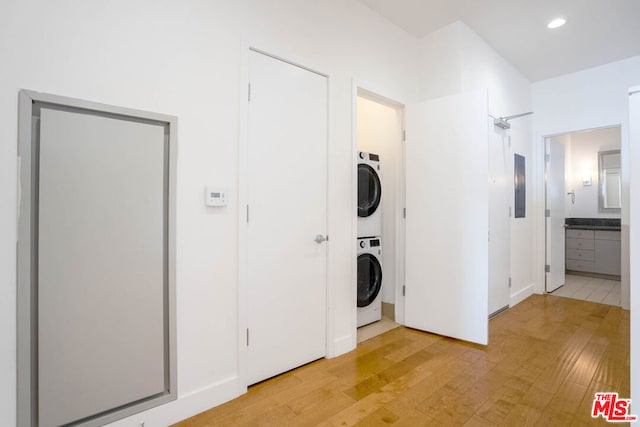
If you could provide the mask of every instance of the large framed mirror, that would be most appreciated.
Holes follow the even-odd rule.
[[[599,209],[603,212],[620,212],[622,195],[621,192],[621,157],[620,150],[611,150],[609,151],[602,151],[598,153],[599,167]]]

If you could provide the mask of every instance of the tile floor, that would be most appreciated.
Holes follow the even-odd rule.
[[[392,320],[388,318],[383,316],[381,320],[361,327],[357,329],[357,344],[367,340],[391,330],[401,325]]]
[[[565,285],[564,285],[550,294],[552,295],[599,303],[616,306],[621,306],[621,281],[566,274]]]

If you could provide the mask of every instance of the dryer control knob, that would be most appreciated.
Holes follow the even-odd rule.
[[[363,159],[365,158],[365,154],[363,152],[359,152],[359,156],[362,160]]]
[[[365,242],[363,241],[362,240],[359,244],[361,248],[364,248],[365,246]]]

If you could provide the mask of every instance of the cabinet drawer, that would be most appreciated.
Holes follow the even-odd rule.
[[[595,230],[595,239],[601,240],[605,240],[620,241],[621,239],[621,232],[619,231],[596,230]]]
[[[581,260],[593,262],[594,260],[594,250],[568,249],[566,251],[566,260]]]
[[[580,239],[566,238],[566,249],[581,249],[594,250],[594,239]]]
[[[566,270],[582,271],[587,272],[594,272],[594,263],[589,261],[571,260],[566,260],[566,264],[565,266]]]
[[[570,229],[566,229],[566,237],[568,238],[585,239],[593,239],[594,237],[594,230],[571,229]]]

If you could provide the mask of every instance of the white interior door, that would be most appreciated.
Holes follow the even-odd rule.
[[[405,324],[410,327],[483,344],[488,344],[488,223],[489,225],[487,98],[485,90],[431,100],[406,107],[407,138],[406,147],[406,279]]]
[[[546,144],[547,153],[546,174],[546,263],[549,267],[546,276],[546,292],[552,292],[565,283],[565,174],[564,170],[565,164],[565,146],[548,137]]]
[[[489,307],[488,311],[490,316],[508,307],[510,303],[510,273],[511,253],[510,249],[511,231],[511,201],[513,197],[513,177],[512,171],[513,158],[510,148],[510,138],[503,129],[493,125],[493,119],[489,119],[489,256],[489,288],[488,301]]]
[[[252,384],[324,356],[326,351],[326,272],[327,244],[324,240],[327,227],[326,207],[327,167],[327,78],[323,76],[251,50],[249,64],[250,91],[248,135],[248,181],[247,234],[248,384]]]

